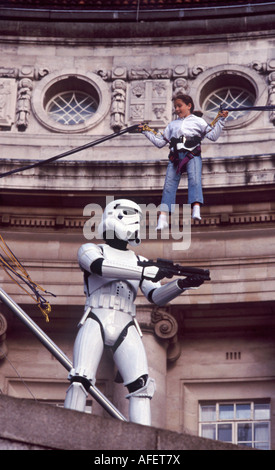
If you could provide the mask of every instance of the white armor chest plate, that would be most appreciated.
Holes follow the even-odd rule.
[[[96,308],[97,309],[103,309],[114,310],[130,314],[133,316],[135,315],[135,308],[134,301],[136,294],[131,285],[126,281],[122,281],[114,280],[110,282],[110,279],[109,282],[96,289],[93,293],[88,296],[88,304],[94,312]]]
[[[139,281],[135,280],[124,280],[105,278],[96,274],[91,273],[88,278],[87,283],[87,298],[86,307],[90,306],[94,312],[99,309],[115,310],[135,316],[135,308],[134,301],[136,297],[139,286]],[[124,251],[115,249],[107,245],[100,245],[104,258],[107,260],[123,262],[129,266],[137,266],[137,257],[133,251]]]

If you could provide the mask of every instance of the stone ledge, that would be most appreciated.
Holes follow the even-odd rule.
[[[126,191],[133,191],[133,188],[140,191],[162,191],[168,159],[154,160],[133,160],[129,161],[121,160],[112,161],[103,159],[96,161],[85,161],[63,160],[53,164],[45,163],[41,166],[7,176],[1,178],[0,186],[2,190],[6,189],[25,189],[31,187],[33,191],[38,190],[75,191],[77,182],[77,192],[98,191],[118,192],[122,188]],[[203,165],[202,182],[205,189],[217,190],[225,187],[227,191],[231,188],[251,188],[263,186],[265,187],[274,185],[274,154],[263,154],[261,155],[252,155],[229,157],[219,157],[203,158]],[[18,160],[1,158],[2,168],[2,174],[38,162],[33,160]],[[187,176],[183,173],[181,185],[187,186]]]
[[[64,229],[62,231],[73,230],[77,233],[81,233],[89,218],[85,217],[62,216],[58,217],[49,215],[47,216],[31,215],[5,214],[0,217],[0,227],[23,228],[31,229],[34,228],[45,229],[48,233],[49,230],[54,231]],[[200,226],[200,228],[212,226],[225,226],[270,223],[274,224],[275,218],[275,214],[268,211],[262,213],[259,211],[256,213],[234,213],[232,214],[225,212],[214,214],[206,214],[202,213],[202,220],[199,222],[191,220],[191,225]],[[152,226],[147,223],[146,226],[146,231]],[[179,229],[182,230],[182,223],[179,221]]]
[[[1,395],[0,400],[0,450],[16,449],[21,450],[27,449],[76,450],[148,450],[152,451],[175,450],[250,450],[248,449],[183,433],[179,433],[156,428],[143,426],[110,418],[104,418],[94,415],[89,415],[28,400]]]

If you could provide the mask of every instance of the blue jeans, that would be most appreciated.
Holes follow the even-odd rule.
[[[202,170],[202,160],[201,156],[195,156],[187,163],[186,168],[188,180],[188,204],[192,204],[196,202],[203,204],[203,198],[201,178]],[[167,212],[174,212],[173,205],[176,201],[176,195],[179,184],[181,178],[181,174],[177,174],[177,170],[173,163],[169,161],[166,173],[165,181],[162,195],[161,206],[161,210]],[[179,158],[183,159],[185,155],[185,152],[179,152]]]

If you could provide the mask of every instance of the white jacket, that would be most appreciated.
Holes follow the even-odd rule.
[[[170,122],[162,134],[160,132],[156,135],[150,131],[143,131],[143,133],[156,147],[160,148],[164,147],[168,143],[169,143],[172,137],[177,138],[181,137],[183,135],[188,138],[195,136],[199,136],[202,140],[205,137],[212,141],[216,141],[219,137],[224,127],[225,122],[225,118],[221,118],[215,125],[213,128],[202,118],[194,115],[195,114],[191,114],[184,118],[179,118],[175,120]]]

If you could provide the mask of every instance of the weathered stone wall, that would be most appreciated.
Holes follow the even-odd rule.
[[[128,458],[141,459],[142,464],[146,458],[146,451],[153,451],[157,455],[163,455],[163,451],[174,451],[179,463],[182,458],[175,451],[188,450],[246,450],[245,448],[184,434],[143,426],[95,416],[88,416],[82,413],[57,408],[24,400],[0,396],[0,450],[86,450],[103,451],[102,453],[94,452],[91,457],[91,461],[97,458],[97,463],[103,464],[106,457],[105,463],[111,463],[107,459],[112,457],[112,451],[104,454],[104,450],[113,451],[120,451],[122,456],[127,457],[127,453],[122,451],[137,451],[137,454],[128,454]]]
[[[171,98],[174,91],[181,89],[193,95],[197,109],[201,108],[208,92],[225,83],[241,84],[251,91],[257,105],[274,104],[275,34],[271,27],[272,16],[246,12],[248,17],[228,18],[224,22],[202,18],[185,23],[179,22],[123,24],[117,38],[118,24],[94,25],[50,22],[1,21],[0,93],[3,100],[0,116],[0,143],[1,173],[25,164],[43,160],[81,146],[145,119],[162,130],[173,117]],[[201,400],[242,400],[268,397],[272,404],[275,398],[273,348],[270,336],[274,330],[274,154],[274,113],[252,112],[235,121],[229,121],[220,139],[215,143],[203,141],[203,184],[206,203],[202,210],[202,222],[192,224],[192,240],[188,250],[175,250],[171,239],[156,237],[153,222],[146,222],[151,234],[136,251],[149,258],[168,258],[180,263],[211,269],[211,281],[196,291],[187,292],[160,312],[155,312],[140,293],[137,298],[138,314],[149,356],[150,374],[157,379],[157,390],[152,403],[153,426],[198,434],[198,405]],[[45,324],[29,297],[17,288],[4,273],[0,273],[0,285],[40,324],[70,358],[77,325],[84,305],[82,276],[76,261],[77,248],[85,241],[83,227],[92,214],[82,212],[89,203],[105,206],[106,196],[131,198],[144,205],[159,204],[166,169],[168,148],[155,149],[143,135],[128,133],[48,165],[42,166],[0,179],[1,212],[0,217],[1,234],[38,282],[58,296],[50,299],[53,309],[49,324]],[[0,387],[3,393],[15,397],[30,398],[30,391],[40,400],[62,403],[68,385],[66,372],[5,307],[0,310],[9,324],[1,338]],[[60,82],[66,85],[75,76],[82,80],[82,87],[94,86],[100,99],[99,113],[86,125],[70,129],[50,121],[46,111],[47,99],[53,96]],[[98,387],[127,415],[127,402],[123,386],[113,383],[116,372],[110,356],[105,354],[98,372]],[[183,176],[178,195],[179,205],[186,203],[187,176]],[[229,363],[224,357],[232,351],[241,352],[240,360]],[[97,403],[92,403],[95,421],[105,415]],[[27,438],[27,445],[47,445],[44,441],[34,442]],[[164,437],[171,447],[175,434]],[[190,439],[186,447],[201,446]],[[15,435],[5,435],[1,439],[16,439]]]

